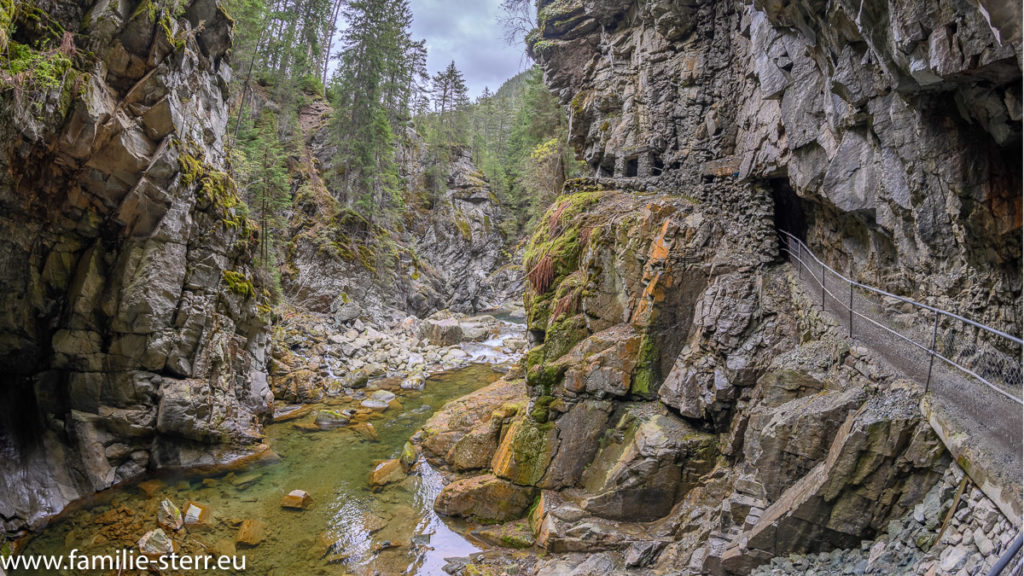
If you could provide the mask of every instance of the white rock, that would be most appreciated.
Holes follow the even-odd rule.
[[[962,568],[966,563],[969,553],[968,548],[962,545],[957,545],[944,551],[940,566],[941,570],[946,573],[952,573]]]

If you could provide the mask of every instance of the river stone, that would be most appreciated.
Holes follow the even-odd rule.
[[[316,426],[322,430],[331,430],[349,425],[350,419],[340,412],[333,410],[321,410],[317,412],[315,420]]]
[[[437,320],[429,319],[425,320],[420,324],[419,333],[420,338],[426,340],[431,344],[435,346],[449,346],[457,344],[463,340],[463,331],[457,319],[450,319]]]
[[[523,517],[532,503],[537,490],[533,487],[520,486],[506,480],[498,478],[491,473],[455,481],[446,485],[434,503],[434,509],[440,514],[473,518],[481,522],[503,522]]]
[[[281,502],[281,506],[285,508],[302,510],[308,508],[312,503],[312,499],[306,491],[297,489],[292,491],[285,495]]]
[[[404,379],[400,385],[402,389],[419,391],[424,389],[426,381],[422,373],[416,373]]]
[[[212,517],[212,513],[209,507],[203,504],[190,501],[185,504],[184,519],[185,526],[207,525]]]
[[[390,391],[384,390],[376,390],[371,394],[370,399],[373,400],[385,403],[385,404],[389,403],[395,399],[396,395]]]
[[[374,488],[380,488],[389,484],[399,482],[405,479],[406,475],[406,469],[402,462],[398,459],[390,459],[378,464],[372,472],[370,476],[370,485]]]
[[[166,499],[161,501],[157,514],[157,523],[161,526],[170,530],[175,531],[181,528],[183,524],[182,512],[169,500]]]
[[[158,479],[150,479],[139,483],[138,486],[139,490],[148,498],[152,498],[155,494],[157,492],[162,489],[165,485],[163,481]]]
[[[174,543],[162,529],[158,528],[148,532],[142,536],[138,542],[139,551],[148,556],[161,556],[174,553]]]
[[[235,539],[236,545],[240,547],[254,547],[260,544],[265,538],[265,525],[261,520],[247,519],[242,521]]]

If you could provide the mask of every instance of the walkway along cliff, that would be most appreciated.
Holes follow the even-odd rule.
[[[996,414],[941,403],[943,396],[849,335],[848,328],[826,311],[780,250],[778,231],[791,233],[837,271],[862,283],[962,315],[1018,337],[1021,333],[1021,80],[1020,6],[1010,3],[775,3],[540,1],[538,25],[526,41],[570,115],[571,139],[594,177],[567,184],[526,248],[524,263],[530,282],[524,298],[532,344],[521,375],[510,376],[434,418],[418,439],[426,455],[448,468],[452,481],[436,502],[439,511],[493,521],[529,517],[515,528],[549,551],[570,555],[535,563],[537,574],[663,573],[690,574],[802,573],[823,566],[815,560],[779,565],[789,554],[823,553],[852,571],[870,547],[870,573],[985,573],[1011,543],[1021,526],[1020,410],[1009,398]],[[994,348],[1013,360],[1008,369],[1019,375],[1019,347],[940,325],[935,338]],[[969,472],[969,500],[984,520],[961,510],[941,541],[938,533],[963,467]],[[931,336],[934,317],[899,302],[884,304],[884,314]],[[454,416],[474,409],[486,425]],[[989,390],[976,380],[966,396]],[[1007,393],[1020,397],[1019,376]]]

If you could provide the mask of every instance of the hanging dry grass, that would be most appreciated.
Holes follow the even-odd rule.
[[[547,221],[549,235],[554,236],[559,230],[561,222],[561,217],[571,202],[566,200],[561,202],[551,213]]]
[[[535,293],[540,294],[545,294],[550,287],[554,279],[554,262],[550,254],[546,254],[528,273],[528,279]]]
[[[577,290],[573,290],[566,294],[561,298],[558,301],[554,310],[553,317],[555,320],[563,315],[570,315],[575,314],[578,310],[579,302],[578,298],[579,294]]]
[[[64,32],[58,51],[64,55],[69,57],[74,55],[76,51],[73,34],[70,32]]]

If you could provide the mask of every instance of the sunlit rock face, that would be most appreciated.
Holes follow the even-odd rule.
[[[148,468],[214,462],[259,445],[272,398],[265,375],[266,331],[257,309],[263,291],[250,266],[257,239],[254,225],[234,209],[239,201],[232,181],[223,170],[227,85],[231,72],[225,57],[231,41],[231,21],[213,0],[197,0],[180,9],[151,2],[37,3],[63,29],[80,31],[60,49],[71,63],[54,89],[31,83],[6,92],[0,112],[0,164],[0,285],[4,294],[0,315],[0,437],[5,465],[0,475],[0,515],[7,530],[16,530],[59,511],[68,501],[138,475]],[[24,44],[56,42],[44,29],[19,21],[12,41]]]

